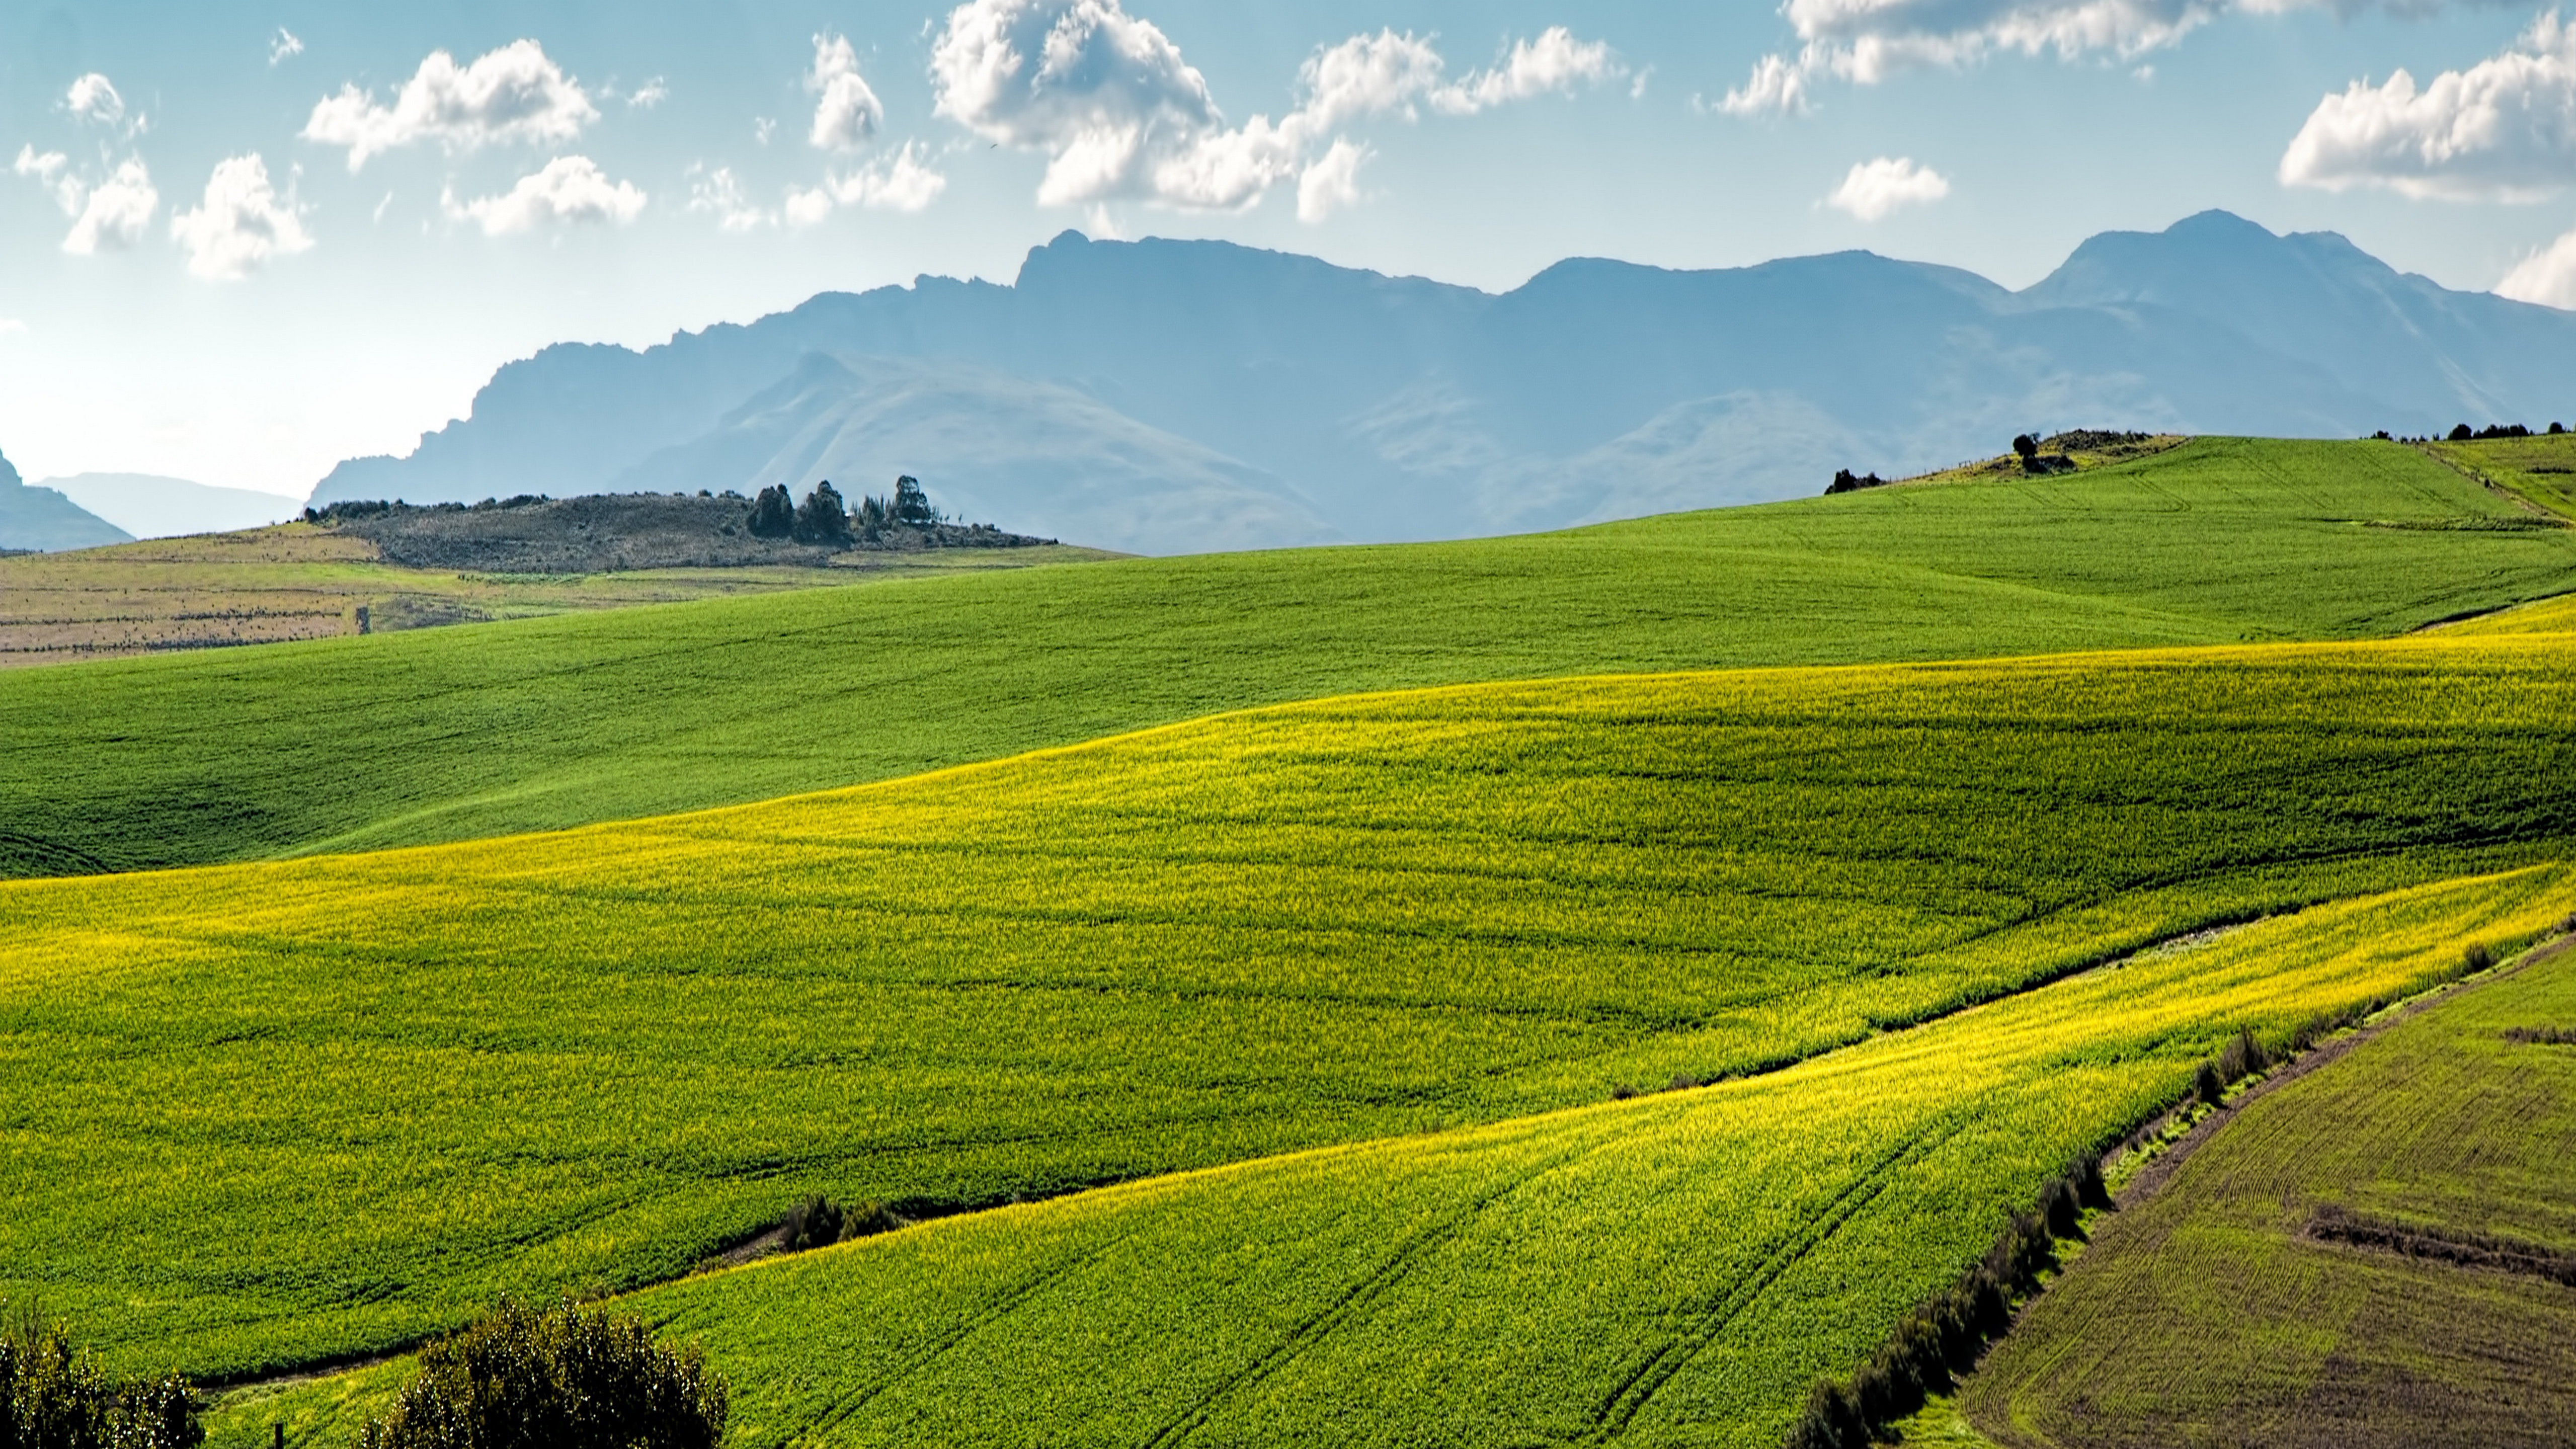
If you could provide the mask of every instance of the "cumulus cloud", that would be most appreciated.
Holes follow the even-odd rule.
[[[522,233],[549,226],[608,222],[622,225],[633,222],[648,202],[644,193],[629,182],[611,182],[594,162],[582,155],[557,157],[540,170],[520,178],[507,193],[449,204],[450,214],[476,221],[488,237]]]
[[[106,180],[90,190],[72,228],[61,244],[62,251],[77,255],[90,255],[102,248],[125,249],[141,238],[157,208],[159,197],[140,158],[129,158]]]
[[[909,140],[896,152],[857,169],[827,177],[821,185],[810,188],[790,188],[781,213],[790,226],[803,227],[821,222],[837,207],[854,207],[913,214],[928,208],[944,190],[948,179],[927,164],[928,150]]]
[[[51,193],[59,209],[75,222],[61,244],[62,250],[75,255],[91,255],[101,249],[124,249],[140,239],[157,207],[159,198],[141,159],[129,157],[93,186],[73,170],[66,156],[58,152],[36,153],[31,145],[23,145],[11,168],[17,176],[34,179]]]
[[[460,67],[446,50],[432,52],[386,106],[352,84],[316,104],[301,135],[304,140],[347,148],[349,169],[354,173],[375,155],[418,143],[434,141],[452,153],[503,143],[556,144],[572,141],[599,114],[580,85],[545,54],[537,41],[523,38]]]
[[[287,59],[302,53],[305,47],[301,40],[284,27],[279,27],[272,39],[268,60],[269,66],[273,68]]]
[[[1948,195],[1951,185],[1944,176],[1907,158],[1881,158],[1854,165],[1837,188],[1824,203],[1865,223],[1875,223],[1903,207],[1935,203]]]
[[[1298,181],[1298,219],[1313,225],[1321,222],[1337,211],[1358,205],[1362,198],[1357,181],[1357,170],[1375,154],[1371,148],[1338,138],[1324,155],[1304,169]]]
[[[108,126],[115,126],[124,120],[127,111],[123,99],[106,76],[94,72],[83,75],[73,82],[66,95],[65,108],[77,118]]]
[[[171,233],[189,252],[188,271],[208,280],[239,280],[271,258],[309,250],[314,242],[303,226],[294,198],[279,199],[261,156],[253,153],[224,159],[216,165],[205,188],[200,207],[173,216]]]
[[[853,46],[845,37],[814,35],[815,56],[805,87],[819,97],[808,140],[816,150],[857,151],[874,138],[885,115],[879,99],[860,75]]]
[[[2418,198],[2528,200],[2555,191],[2576,177],[2576,33],[2553,13],[2543,16],[2506,51],[2465,70],[2444,72],[2422,87],[2403,69],[2377,87],[2357,80],[2343,94],[2326,96],[2293,139],[2278,165],[2282,183],[2336,191],[2376,186]]]
[[[1745,84],[1727,93],[1718,108],[1735,115],[1794,114],[1811,108],[1814,81],[1824,77],[1871,85],[1907,67],[1965,65],[1998,53],[2055,54],[2066,61],[2101,54],[2126,60],[2176,44],[2189,34],[2230,12],[2268,14],[2326,6],[2348,15],[2377,5],[2406,14],[2440,8],[2442,0],[2248,0],[1787,0],[1782,9],[1802,45],[1796,55],[1773,54],[1758,61]]]
[[[626,103],[630,109],[652,109],[668,98],[669,91],[664,77],[656,76],[637,87],[627,98]]]
[[[2494,290],[2507,298],[2576,311],[2576,231],[2570,231],[2545,248],[2539,250],[2515,266]]]
[[[1337,128],[1369,115],[1413,115],[1421,106],[1460,115],[1554,91],[1564,93],[1626,72],[1604,44],[1578,41],[1561,26],[1514,45],[1496,66],[1449,83],[1444,62],[1427,39],[1385,30],[1318,50],[1300,69],[1298,106],[1276,122],[1261,114],[1229,127],[1203,78],[1158,26],[1124,11],[1118,0],[970,0],[954,9],[932,52],[938,113],[988,139],[1049,157],[1037,198],[1044,204],[1067,205],[1134,199],[1193,209],[1232,210],[1255,205],[1274,185],[1304,177],[1318,164],[1316,216],[1340,204],[1360,151],[1332,160]]]

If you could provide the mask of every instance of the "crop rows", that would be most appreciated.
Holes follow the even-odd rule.
[[[1384,695],[1242,714],[890,785],[554,835],[379,855],[0,886],[0,1086],[11,1150],[0,1161],[0,1292],[37,1291],[130,1354],[230,1374],[369,1351],[451,1325],[500,1292],[632,1285],[672,1276],[813,1192],[930,1206],[986,1204],[1360,1139],[1514,1118],[1684,1077],[1736,1075],[1842,1046],[2214,921],[2568,855],[2576,787],[2576,639],[2525,635],[1936,666],[1594,679]]]
[[[2188,949],[2157,952],[1769,1075],[1471,1129],[1311,1152],[949,1221],[652,1290],[625,1304],[700,1342],[736,1382],[736,1443],[1065,1445],[1698,1444],[1770,1449],[1817,1373],[1847,1371],[1914,1302],[1952,1279],[2048,1176],[2187,1089],[2195,1063],[2238,1027],[2281,1037],[2305,1018],[2419,988],[2456,968],[2463,940],[2523,940],[2566,911],[2576,872],[2558,865],[2425,886],[2283,916]],[[236,1405],[217,1428],[247,1444],[271,1421],[327,1442],[404,1371],[402,1365]]]
[[[2248,1107],[2145,1204],[2113,1221],[1971,1380],[1963,1400],[1978,1423],[2014,1445],[2158,1446],[2212,1444],[2557,1445],[2576,1418],[2568,1329],[2576,1287],[2533,1266],[2564,1270],[2576,1236],[2576,1052],[2514,1041],[2513,1030],[2576,1024],[2576,952],[2565,952],[2450,999]],[[2497,1258],[2520,1259],[2526,1272],[2499,1271]],[[2385,1245],[2421,1239],[2413,1256]]]

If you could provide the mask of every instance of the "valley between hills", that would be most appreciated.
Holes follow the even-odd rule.
[[[213,1445],[347,1445],[418,1369],[418,1352],[501,1302],[582,1297],[698,1348],[732,1388],[729,1444],[1777,1445],[2563,1442],[2576,1181],[2576,545],[2565,434],[2434,443],[2186,437],[2051,465],[2005,460],[1833,495],[1486,539],[1133,559],[1063,545],[541,577],[408,567],[328,522],[0,561],[0,577],[255,613],[271,598],[452,600],[454,617],[0,671],[0,1294],[61,1317],[115,1373],[189,1377]]]

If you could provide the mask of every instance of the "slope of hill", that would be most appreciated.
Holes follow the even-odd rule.
[[[2395,445],[2207,441],[2082,476],[1897,489],[1476,543],[1128,561],[308,644],[0,675],[0,725],[18,768],[0,775],[0,875],[129,868],[464,838],[750,800],[904,774],[1249,705],[1367,689],[1580,672],[1952,657],[2263,638],[2383,635],[2576,585],[2576,530],[2519,527],[2520,508],[2417,452]]]
[[[2576,880],[2565,867],[2421,887],[2275,919],[2205,946],[2165,951],[1760,1077],[1476,1129],[1319,1151],[955,1220],[658,1288],[619,1305],[703,1343],[735,1383],[740,1443],[1111,1445],[1180,1441],[1250,1446],[1651,1444],[1774,1449],[1813,1377],[1844,1371],[1922,1297],[1948,1283],[2065,1162],[2184,1090],[2194,1065],[2234,1025],[2285,1034],[2312,1013],[2360,1008],[2453,970],[2461,940],[2526,937]],[[216,1449],[253,1449],[282,1421],[296,1442],[339,1442],[411,1367],[395,1364],[230,1401],[213,1425]]]
[[[2161,938],[2305,904],[2569,858],[2576,845],[2576,638],[2540,633],[1892,667],[1607,678],[1405,693],[1286,706],[843,793],[545,836],[396,853],[0,886],[0,1095],[13,1104],[0,1284],[199,1371],[242,1371],[400,1345],[499,1293],[669,1278],[811,1191],[904,1203],[973,1204],[1603,1100],[1621,1085],[1743,1075],[2029,987]],[[2414,950],[2356,957],[2348,990],[2375,994],[2422,970]],[[2564,871],[2517,877],[2509,916],[2566,913]],[[2212,995],[2199,1033],[2144,1031],[2194,1051],[2230,1023]],[[2097,1136],[2136,1114],[2122,1094],[2068,1130]]]
[[[2048,279],[2019,295],[1957,270],[1849,253],[1703,273],[1570,259],[1500,296],[1211,242],[1094,243],[1073,232],[1032,251],[1012,287],[924,278],[911,287],[819,296],[788,313],[678,337],[648,351],[564,345],[500,369],[464,419],[425,437],[411,457],[350,460],[316,486],[315,499],[473,500],[532,491],[561,495],[640,485],[748,489],[759,478],[809,485],[824,466],[911,472],[1020,526],[1127,547],[1173,550],[1301,542],[1335,533],[1362,541],[1453,537],[1811,494],[1838,466],[1893,475],[1946,465],[2034,425],[2328,436],[2443,431],[2462,418],[2543,421],[2576,398],[2576,316],[2400,275],[2331,234],[2281,237],[2221,212],[2156,233],[2097,236]],[[1101,533],[1113,504],[1064,492],[1072,473],[1044,461],[1059,449],[1099,466],[1092,488],[1189,497],[1189,508],[1145,507],[1154,529]],[[875,373],[818,393],[800,372],[817,353]]]
[[[57,490],[81,507],[140,540],[238,531],[279,523],[295,515],[302,505],[297,501],[265,492],[217,487],[153,475],[114,473],[87,473],[45,480],[44,486]]]
[[[1977,1425],[2006,1445],[2096,1449],[2214,1443],[2265,1446],[2563,1445],[2576,1418],[2575,1357],[2566,1331],[2576,1312],[2576,1050],[2548,1036],[2576,1037],[2576,953],[2561,951],[2394,1026],[2378,1039],[2250,1104],[2145,1203],[2102,1223],[2091,1246],[1990,1356],[1961,1398]]]
[[[27,485],[5,457],[0,457],[0,549],[45,551],[79,549],[129,540],[129,534],[85,510],[54,489]]]

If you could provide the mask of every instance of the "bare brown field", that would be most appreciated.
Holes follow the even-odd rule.
[[[840,555],[827,566],[765,565],[561,574],[500,574],[399,567],[382,561],[377,545],[364,538],[298,523],[233,533],[147,541],[73,552],[0,556],[0,668],[401,630],[727,596],[841,586],[973,569],[1014,567],[1104,557],[1095,551],[1064,546]]]

